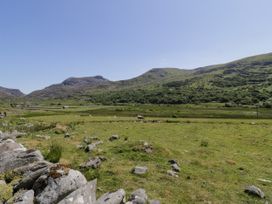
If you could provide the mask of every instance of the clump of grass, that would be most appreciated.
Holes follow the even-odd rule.
[[[10,198],[12,197],[12,190],[13,192],[12,186],[5,185],[1,185],[0,183],[0,203],[5,202]]]
[[[47,160],[53,163],[58,163],[62,155],[62,150],[63,150],[61,145],[57,144],[52,144],[49,149],[49,151],[47,155],[46,156],[46,160]]]
[[[203,147],[208,147],[209,143],[207,140],[201,140],[200,146]]]

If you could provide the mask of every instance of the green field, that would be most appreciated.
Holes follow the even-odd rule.
[[[266,200],[272,202],[272,184],[259,182],[258,179],[272,180],[271,156],[272,152],[272,120],[264,118],[271,118],[272,112],[268,109],[260,109],[258,117],[264,119],[257,119],[257,110],[253,108],[224,108],[221,104],[213,105],[208,104],[204,106],[165,106],[144,105],[138,106],[109,106],[71,107],[65,110],[55,107],[40,107],[29,109],[10,109],[8,118],[0,124],[3,131],[14,129],[27,132],[27,136],[17,139],[27,147],[41,150],[45,156],[48,152],[50,145],[55,144],[61,145],[63,150],[60,162],[79,170],[79,165],[90,157],[97,155],[105,156],[107,160],[97,170],[81,170],[89,180],[98,178],[98,194],[123,188],[129,193],[140,187],[145,188],[150,198],[158,199],[164,204],[187,203],[264,203]],[[82,143],[85,137],[97,137],[102,140],[103,144],[99,145],[95,152],[90,153],[77,149],[77,145]],[[266,194],[266,199],[255,198],[244,193],[244,188],[249,185],[255,185],[261,188]],[[171,168],[168,163],[168,159],[175,159],[181,164],[181,171],[178,178],[170,177],[165,173]],[[137,176],[130,173],[131,169],[137,165],[146,165],[149,170],[146,176]],[[136,150],[143,140],[151,144],[154,148],[151,154]],[[67,132],[71,133],[71,138],[64,138],[64,133],[57,131],[56,126],[67,128]],[[120,140],[111,142],[107,139],[114,134],[120,135]],[[49,140],[39,139],[36,135],[50,136]],[[145,115],[145,120],[139,120],[135,117],[139,114]]]

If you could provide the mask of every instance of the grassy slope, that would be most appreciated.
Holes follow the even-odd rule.
[[[135,122],[135,117],[103,116],[95,116],[83,115],[75,109],[68,112],[61,111],[60,115],[49,115],[31,116],[24,120],[13,119],[13,126],[25,127],[24,124],[29,122],[35,125],[42,123],[47,125],[55,122],[69,127],[73,137],[65,140],[62,134],[55,134],[55,130],[50,128],[42,131],[35,130],[30,131],[27,137],[19,139],[22,143],[31,148],[41,149],[45,153],[51,143],[58,143],[62,145],[64,150],[61,162],[69,164],[76,168],[81,162],[86,161],[89,156],[98,155],[105,155],[109,159],[104,162],[99,170],[91,170],[84,173],[89,179],[98,178],[99,194],[120,188],[125,188],[129,193],[139,187],[144,187],[151,198],[158,198],[164,203],[203,203],[207,202],[218,203],[264,203],[264,201],[243,194],[243,188],[247,185],[253,184],[262,188],[267,196],[267,200],[272,201],[271,192],[271,184],[264,185],[256,180],[260,178],[271,179],[272,169],[270,168],[272,148],[271,149],[272,140],[270,136],[272,124],[271,120],[216,119],[189,119],[147,118],[147,122]],[[105,142],[92,154],[76,149],[76,145],[81,143],[85,136],[97,136]],[[181,164],[182,170],[178,179],[169,178],[165,173],[169,168],[167,159],[177,159]],[[154,146],[154,153],[149,155],[132,151],[132,146],[140,140],[146,140]],[[129,171],[136,165],[146,165],[150,168],[148,175],[143,177],[134,176]],[[121,136],[121,140],[109,143],[108,139],[113,133]],[[34,136],[38,134],[51,136],[50,141],[40,140]],[[208,143],[207,147],[200,145],[204,142]],[[160,107],[162,112],[169,112],[161,107]],[[128,137],[128,141],[124,141],[124,137]],[[161,122],[153,122],[157,119]],[[240,166],[245,170],[239,170]]]
[[[262,101],[272,100],[270,97],[272,89],[272,54],[267,54],[243,59],[229,63],[201,68],[193,70],[165,69],[156,69],[146,73],[143,75],[134,79],[125,81],[119,89],[113,89],[109,92],[104,90],[99,92],[100,95],[94,92],[95,91],[90,92],[95,101],[100,102],[138,102],[149,103],[184,103],[207,102],[215,101],[220,102],[224,102],[233,101],[238,103],[253,104]]]

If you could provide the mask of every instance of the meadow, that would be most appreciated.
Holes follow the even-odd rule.
[[[260,179],[272,180],[271,156],[272,152],[272,120],[268,119],[272,116],[271,109],[258,109],[250,107],[240,108],[225,108],[222,104],[208,105],[138,105],[116,106],[71,106],[65,110],[58,107],[46,106],[24,109],[10,109],[8,118],[0,122],[1,131],[5,131],[14,129],[28,133],[17,140],[29,148],[39,149],[46,157],[52,144],[56,144],[62,147],[61,163],[82,171],[89,180],[98,178],[98,194],[123,188],[129,193],[138,188],[145,188],[150,198],[157,199],[166,204],[195,203],[263,203],[267,201],[272,202],[272,184],[260,181]],[[93,152],[86,152],[76,146],[82,144],[84,139],[95,137],[103,141]],[[106,157],[106,159],[98,169],[81,169],[80,164],[97,155]],[[266,194],[265,200],[250,196],[244,193],[244,188],[249,185],[255,185],[261,188]],[[168,162],[171,158],[177,160],[181,167],[181,171],[178,178],[169,176],[166,172],[171,168]],[[138,165],[148,167],[148,173],[143,176],[138,176],[131,173],[132,168]],[[138,148],[144,140],[153,146],[153,153],[142,152]],[[119,140],[109,141],[109,137],[113,135],[119,135]],[[136,119],[139,114],[145,116],[144,120]],[[69,133],[70,136],[65,138],[65,133]],[[49,136],[47,139],[39,136]]]

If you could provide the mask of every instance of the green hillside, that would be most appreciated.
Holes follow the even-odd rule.
[[[116,81],[110,81],[100,76],[95,77],[73,78],[68,79],[60,84],[53,85],[39,91],[36,91],[27,96],[26,99],[38,99],[42,100],[47,99],[68,99],[86,101],[97,103],[109,104],[124,103],[142,103],[165,104],[173,104],[204,103],[213,102],[226,103],[229,105],[254,105],[258,104],[266,107],[270,107],[272,103],[272,53],[268,54],[255,56],[239,60],[224,64],[210,66],[189,70],[174,68],[155,68],[137,77],[128,80]]]

